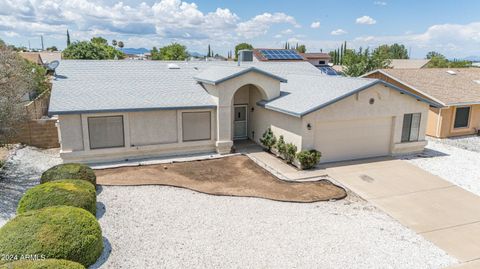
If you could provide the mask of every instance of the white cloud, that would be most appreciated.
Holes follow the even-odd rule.
[[[286,35],[292,34],[293,32],[294,31],[290,29],[286,29],[286,30],[281,31],[281,34]]]
[[[318,21],[314,21],[316,22],[312,22],[310,26],[310,27],[315,29],[320,28],[320,22]]]
[[[336,29],[338,30],[333,30],[331,33],[331,35],[342,35],[347,34],[347,31],[346,31],[342,29]]]
[[[249,39],[254,38],[263,35],[267,33],[270,28],[273,24],[290,24],[296,27],[301,27],[292,16],[287,15],[284,13],[273,13],[275,14],[268,13],[264,13],[253,18],[247,21],[239,23],[236,29],[237,35]]]
[[[363,16],[356,19],[356,21],[357,24],[364,24],[371,25],[376,24],[376,20],[375,20],[369,16]]]
[[[192,44],[207,44],[214,40],[216,44],[233,44],[241,38],[253,38],[266,34],[274,24],[287,24],[296,27],[300,27],[295,18],[284,13],[266,13],[255,16],[250,19],[242,19],[233,12],[225,8],[219,8],[210,12],[202,12],[196,4],[180,0],[157,0],[153,3],[128,4],[119,0],[112,1],[100,0],[0,0],[0,33],[6,34],[13,31],[23,37],[32,37],[41,34],[53,36],[58,35],[64,35],[68,28],[75,39],[88,39],[94,35],[102,35],[109,39],[129,40],[134,43],[144,41],[144,37],[151,42],[169,43],[173,41],[178,41],[187,45]],[[127,47],[135,45],[125,42]]]
[[[387,2],[381,1],[374,1],[374,5],[385,6],[387,5]]]

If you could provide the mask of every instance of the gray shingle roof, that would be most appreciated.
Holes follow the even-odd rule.
[[[253,66],[212,66],[203,71],[195,76],[194,79],[200,82],[216,85],[217,84],[236,77],[240,76],[249,72],[255,72],[260,73],[264,75],[269,76],[281,82],[287,82],[287,80],[271,73],[264,71]]]

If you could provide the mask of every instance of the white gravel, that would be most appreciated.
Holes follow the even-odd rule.
[[[480,136],[474,135],[470,135],[472,136],[453,137],[453,138],[444,139],[428,138],[428,140],[438,142],[449,145],[454,146],[458,148],[465,149],[470,151],[479,152],[480,154]]]
[[[40,182],[40,177],[42,172],[55,165],[61,163],[58,153],[58,149],[46,150],[42,150],[32,147],[21,147],[17,146],[11,150],[4,167],[0,171],[0,227],[4,225],[7,221],[15,215],[17,204],[24,192],[29,188],[36,185]]]
[[[480,152],[471,151],[447,144],[445,141],[439,141],[435,139],[430,139],[428,144],[424,153],[412,156],[403,157],[410,162],[431,173],[439,176],[461,187],[478,195],[480,195]],[[480,144],[480,139],[478,139],[478,143]]]
[[[213,196],[179,188],[160,186],[103,186],[97,200],[105,205],[100,207],[98,216],[108,248],[112,249],[111,253],[107,250],[104,255],[92,268],[316,268],[442,268],[456,262],[440,249],[378,210],[368,203],[353,196],[339,202],[323,202],[308,204],[278,202],[254,198],[228,197]]]

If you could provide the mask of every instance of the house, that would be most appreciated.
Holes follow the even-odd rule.
[[[275,62],[292,62],[305,61],[304,57],[299,54],[296,50],[292,49],[276,49],[260,48],[250,50],[243,50],[239,51],[239,55],[244,54],[242,58],[247,59],[253,58],[253,61],[268,62],[266,61]],[[251,56],[249,55],[254,54]]]
[[[286,142],[294,143],[299,150],[316,149],[322,152],[322,162],[328,162],[422,151],[426,143],[424,138],[429,105],[438,105],[431,100],[407,91],[378,79],[354,78],[323,75],[317,68],[305,61],[290,62],[227,62],[99,61],[89,61],[63,60],[57,70],[57,77],[54,79],[49,114],[58,117],[58,127],[61,146],[61,157],[67,162],[99,162],[216,151],[221,154],[229,153],[236,140],[249,139],[257,143],[265,131],[270,127],[277,137],[283,135]],[[404,132],[410,134],[406,140],[403,136]]]
[[[62,52],[60,51],[41,51],[39,53],[42,60],[43,64],[47,64],[52,62],[55,61],[60,61],[62,58]]]
[[[389,68],[396,69],[418,69],[425,68],[428,64],[431,61],[428,59],[392,59],[389,65]]]
[[[318,67],[319,66],[328,66],[329,63],[331,59],[331,56],[327,53],[302,53],[301,55],[305,60],[309,62],[313,65]]]
[[[408,91],[413,94],[427,98],[442,105],[440,108],[436,107],[430,107],[428,115],[428,122],[426,132],[427,135],[434,137],[442,138],[474,134],[479,132],[480,128],[480,69],[476,68],[448,69],[438,68],[429,68],[425,69],[387,69],[377,70],[364,75],[364,77],[371,78],[380,79]]]

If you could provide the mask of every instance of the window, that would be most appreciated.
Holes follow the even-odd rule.
[[[325,65],[327,63],[324,61],[319,61],[319,65]]]
[[[208,110],[207,112],[186,112],[182,113],[182,123],[183,137],[183,141],[190,141],[211,140],[211,114]]]
[[[407,142],[418,141],[419,137],[419,133],[421,118],[421,113],[414,113],[412,114],[406,114],[404,115],[402,132],[401,142]]]
[[[105,116],[100,117],[88,117],[88,128],[90,144],[90,149],[98,149],[107,148],[124,147],[124,135],[123,116]]]
[[[469,124],[469,121],[470,107],[457,107],[456,110],[454,124],[454,128],[467,128]]]

